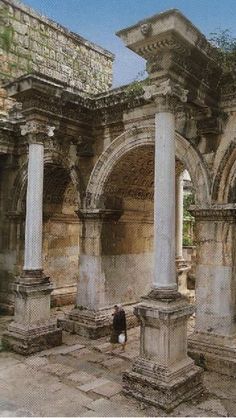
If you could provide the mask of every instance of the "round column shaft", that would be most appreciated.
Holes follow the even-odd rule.
[[[176,177],[176,259],[178,260],[182,260],[183,258],[183,172]]]
[[[27,190],[26,211],[25,242],[24,270],[42,270],[42,226],[43,204],[43,182],[44,160],[44,148],[43,144],[37,144],[33,143],[29,145],[28,179]]]
[[[153,287],[160,289],[176,289],[175,266],[175,119],[174,114],[170,111],[164,111],[156,114],[155,119],[155,181],[154,204],[154,280]]]
[[[43,206],[43,184],[44,162],[44,141],[49,137],[53,137],[55,127],[45,125],[44,123],[36,121],[28,121],[26,124],[21,126],[21,132],[22,136],[27,136],[29,145],[28,166],[28,180],[27,187],[26,208],[25,239],[24,272],[23,277],[33,274],[33,276],[42,274],[43,267],[42,262],[42,252]]]

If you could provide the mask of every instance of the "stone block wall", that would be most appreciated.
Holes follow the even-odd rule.
[[[88,41],[51,20],[37,13],[17,0],[0,0],[0,80],[6,80],[13,79],[27,73],[38,72],[54,78],[85,92],[94,94],[108,90],[112,84],[112,69],[113,55],[109,52],[98,46]]]

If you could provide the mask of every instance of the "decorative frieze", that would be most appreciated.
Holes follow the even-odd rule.
[[[204,208],[190,207],[189,212],[199,221],[211,221],[218,222],[223,221],[232,222],[236,222],[236,205],[232,204],[233,205],[220,205],[209,207]]]

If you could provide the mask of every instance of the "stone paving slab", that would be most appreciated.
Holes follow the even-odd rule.
[[[113,358],[107,360],[103,362],[103,365],[108,368],[110,369],[111,368],[119,367],[123,365],[124,365],[124,359],[113,357]]]
[[[228,413],[221,401],[217,399],[209,399],[203,402],[198,405],[198,408],[205,411],[206,414],[208,410],[209,411],[210,411],[218,415],[218,416],[227,417],[228,415]]]
[[[38,368],[39,368],[48,364],[49,362],[50,361],[46,358],[38,356],[31,356],[25,360],[25,364],[26,364],[33,367]]]
[[[6,368],[13,367],[16,365],[21,363],[21,361],[20,360],[9,357],[5,357],[3,352],[2,354],[1,352],[0,357],[0,370],[2,370]]]
[[[95,344],[93,345],[94,349],[100,352],[104,353],[109,352],[111,348],[111,344],[107,342],[104,343],[100,344],[102,343]]]
[[[110,398],[115,395],[121,392],[122,390],[122,386],[119,384],[114,382],[110,382],[112,383],[102,385],[92,390],[94,392],[107,398]]]
[[[85,348],[85,346],[80,344],[74,344],[74,345],[67,346],[69,345],[63,345],[46,350],[42,351],[39,355],[40,356],[59,355],[57,354],[65,355],[81,349]]]
[[[85,392],[88,392],[93,390],[99,387],[100,386],[111,383],[108,379],[102,378],[95,378],[93,381],[93,382],[82,385],[78,387],[81,390]]]
[[[70,352],[69,355],[77,359],[80,359],[92,353],[90,349],[86,348],[83,348],[83,349],[76,351]]]
[[[54,374],[59,377],[71,374],[74,370],[72,367],[63,365],[64,364],[58,363],[51,363],[53,364],[49,364],[43,367],[41,370],[45,371],[45,372]]]
[[[119,351],[115,352],[115,356],[116,355],[122,359],[129,360],[133,361],[138,355],[138,352],[136,351],[130,351],[118,352]]]
[[[93,379],[94,381],[94,375],[81,371],[70,374],[70,375],[67,376],[67,380],[68,379],[75,383],[80,383],[82,385],[92,381]]]
[[[116,417],[141,416],[143,415],[136,412],[135,408],[130,409],[119,405],[120,404],[115,404],[111,401],[107,399],[103,399],[101,398],[97,400],[96,400],[89,405],[89,409],[92,409],[83,416],[88,417]]]

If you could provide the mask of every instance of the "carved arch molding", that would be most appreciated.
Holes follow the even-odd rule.
[[[50,203],[55,204],[62,203],[74,205],[77,207],[81,205],[81,194],[82,196],[81,187],[82,183],[78,172],[74,168],[70,166],[69,160],[57,153],[46,152],[44,158],[44,203]],[[26,162],[20,167],[13,185],[13,198],[11,204],[11,211],[24,212],[25,208],[25,200],[27,180],[27,173],[28,161],[24,161]]]
[[[101,207],[101,203],[108,195],[121,198],[127,195],[136,199],[153,199],[154,167],[154,152],[153,152],[155,133],[155,126],[137,127],[125,132],[115,139],[106,150],[102,153],[94,167],[87,187],[85,204],[87,208],[95,209]],[[182,166],[187,169],[191,177],[196,194],[196,204],[206,205],[210,203],[210,178],[207,167],[197,149],[184,138],[180,135],[176,133],[176,158],[178,162],[178,166]]]

